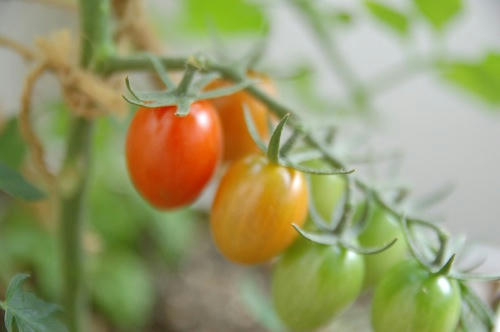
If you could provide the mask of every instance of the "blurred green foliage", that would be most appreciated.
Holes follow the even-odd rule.
[[[4,164],[0,161],[0,189],[14,197],[26,200],[37,200],[42,198],[46,195],[42,191],[27,181],[20,173]]]
[[[382,23],[401,35],[407,35],[409,31],[409,20],[405,14],[395,9],[378,2],[370,0],[363,2],[371,14]]]
[[[134,252],[123,249],[119,251],[113,251],[105,252],[96,258],[90,280],[91,289],[92,295],[98,308],[102,310],[115,325],[132,330],[140,327],[146,323],[152,312],[154,301],[154,289],[151,276],[141,257]]]
[[[132,187],[126,172],[123,143],[128,121],[104,117],[96,121],[93,149],[92,180],[89,185],[86,236],[93,242],[88,249],[88,283],[94,304],[114,325],[128,329],[132,328],[141,329],[151,315],[153,305],[156,300],[151,269],[146,264],[148,255],[156,263],[164,264],[167,270],[177,268],[194,243],[197,230],[199,215],[191,210],[180,210],[172,212],[159,212],[147,205]],[[56,302],[60,298],[62,290],[61,270],[57,236],[40,222],[33,206],[0,196],[5,203],[0,215],[0,284],[4,284],[18,271],[28,271],[32,273],[37,292]],[[71,125],[68,108],[62,101],[53,101],[44,105],[48,115],[37,125],[50,153],[57,155],[59,150],[64,148],[59,142],[64,139]],[[11,152],[10,141],[23,148],[23,153],[6,155],[13,166],[21,167],[25,152],[15,120],[9,120],[8,124],[0,134],[0,146]]]
[[[423,15],[431,24],[436,30],[442,30],[446,25],[449,22],[461,11],[463,7],[462,0],[413,0],[419,10]]]
[[[254,34],[266,28],[267,24],[267,20],[260,6],[249,1],[243,0],[233,0],[229,1],[225,0],[184,0],[179,24],[188,33],[199,35],[209,35],[212,29],[226,35]]]
[[[16,117],[11,117],[0,129],[0,161],[4,163],[8,166],[14,169],[18,169],[20,167],[25,155],[26,151],[26,145],[23,140],[18,129],[18,122]]]
[[[446,63],[442,66],[443,76],[449,82],[481,98],[494,106],[500,106],[500,53],[496,52],[490,52],[478,61],[453,61]]]

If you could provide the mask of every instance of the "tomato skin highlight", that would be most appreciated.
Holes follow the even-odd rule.
[[[364,284],[365,288],[373,288],[391,268],[398,263],[404,261],[407,257],[407,246],[404,234],[398,221],[380,206],[375,205],[372,214],[365,227],[358,237],[358,243],[362,246],[369,248],[380,247],[388,243],[397,238],[397,242],[392,246],[383,252],[376,254],[364,256],[366,270]]]
[[[156,108],[148,108],[142,107],[136,112],[128,130],[126,142],[126,157],[128,169],[133,184],[146,201],[158,209],[175,209],[191,203],[198,197],[213,175],[221,159],[223,145],[221,127],[217,113],[211,104],[206,101],[199,101],[192,104],[188,115],[184,117],[175,116],[176,106],[171,106]]]
[[[274,307],[281,320],[293,331],[310,331],[325,325],[333,318],[348,308],[354,301],[360,293],[363,281],[364,265],[362,257],[356,253],[336,246],[328,246],[314,243],[305,239],[298,239],[292,247],[287,250],[275,267],[272,279],[272,295]]]
[[[455,330],[459,320],[461,300],[460,290],[457,281],[442,275],[434,275],[427,271],[414,260],[408,260],[398,264],[391,269],[381,281],[377,287],[374,295],[372,307],[372,325],[375,332],[451,332]]]
[[[224,161],[233,161],[248,155],[259,152],[258,148],[248,132],[244,116],[243,104],[247,105],[258,132],[263,139],[268,138],[269,134],[267,122],[267,118],[269,113],[268,108],[261,102],[245,91],[239,91],[233,94],[213,99],[212,102],[217,110],[221,120],[223,131],[224,143],[225,141],[223,157]],[[249,74],[250,78],[260,81],[257,86],[267,93],[275,95],[275,88],[271,81],[266,76],[251,72]],[[232,84],[226,80],[218,79],[207,85],[206,90],[212,90],[229,86]]]
[[[305,177],[301,172],[272,163],[265,157],[261,155],[250,155],[233,163],[228,169],[222,179],[214,200],[211,212],[211,228],[214,240],[221,253],[229,259],[235,262],[245,264],[254,264],[263,262],[278,254],[291,244],[298,234],[296,230],[292,227],[292,223],[303,226],[307,213],[307,189]]]

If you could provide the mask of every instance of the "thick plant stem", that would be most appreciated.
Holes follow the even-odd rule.
[[[84,281],[85,270],[84,265],[84,252],[82,246],[82,232],[83,234],[86,189],[90,174],[90,165],[93,121],[88,119],[78,117],[74,119],[72,130],[69,136],[66,154],[62,172],[62,179],[66,181],[61,184],[61,219],[60,234],[61,238],[64,287],[63,301],[67,324],[69,332],[80,332],[85,331],[86,309],[86,301]],[[109,0],[80,0],[81,36],[81,64],[83,68],[92,69],[98,73],[100,62],[104,60],[112,46],[110,32],[108,28],[109,10]]]
[[[84,319],[86,303],[83,278],[84,274],[84,256],[82,248],[82,232],[84,216],[84,200],[89,174],[90,152],[92,125],[91,120],[77,119],[74,124],[73,131],[69,141],[65,169],[74,174],[75,178],[69,181],[74,181],[69,191],[63,194],[61,202],[61,228],[60,232],[63,249],[64,306],[69,332],[81,332]]]

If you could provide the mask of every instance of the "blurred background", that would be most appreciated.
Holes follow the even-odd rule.
[[[337,50],[358,81],[365,82],[374,92],[354,109],[346,110],[341,107],[349,94],[344,83],[332,74],[330,60],[295,7],[287,1],[201,0],[167,1],[144,1],[153,30],[165,45],[164,52],[173,55],[204,51],[215,56],[220,52],[232,59],[241,58],[265,38],[268,44],[258,68],[270,74],[276,82],[281,100],[298,107],[306,114],[312,127],[324,122],[339,126],[337,154],[352,159],[352,165],[365,176],[383,184],[400,185],[411,189],[411,195],[418,197],[439,188],[453,188],[451,195],[440,204],[425,212],[426,216],[443,222],[452,233],[465,235],[480,247],[478,255],[487,254],[488,259],[482,269],[491,273],[500,269],[500,101],[500,60],[496,62],[494,83],[478,68],[489,53],[500,52],[500,3],[496,0],[464,1],[462,10],[441,32],[436,33],[411,10],[411,0],[384,1],[407,15],[412,23],[410,28],[392,29],[375,17],[362,1],[343,0],[319,1],[326,15],[331,15],[331,27]],[[123,141],[128,119],[103,118],[99,122],[95,143],[94,174],[90,192],[89,229],[86,236],[92,299],[96,315],[94,331],[118,330],[173,331],[243,331],[280,330],[279,324],[272,315],[266,295],[268,267],[246,268],[231,265],[218,255],[207,234],[206,211],[213,188],[192,209],[173,213],[159,213],[147,207],[131,188],[124,164]],[[28,269],[34,271],[35,283],[45,296],[57,299],[59,286],[53,227],[41,204],[28,208],[3,198],[0,205],[0,287],[17,270]],[[32,0],[0,0],[0,33],[29,46],[36,37],[63,28],[78,29],[78,17],[69,0],[67,8]],[[10,117],[18,111],[21,88],[29,68],[19,56],[0,47],[0,159],[14,166],[23,165],[25,148]],[[67,114],[55,79],[47,75],[37,84],[34,102],[37,127],[48,147],[47,159],[54,168],[59,164],[68,123]],[[455,61],[448,74],[423,66],[420,62],[435,55]],[[370,158],[383,159],[372,166],[359,161]],[[356,307],[344,317],[359,316]]]

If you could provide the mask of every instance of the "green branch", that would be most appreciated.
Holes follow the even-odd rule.
[[[82,247],[82,239],[86,190],[90,174],[90,164],[93,121],[78,116],[74,121],[68,140],[62,173],[62,179],[68,180],[69,184],[63,183],[61,190],[61,218],[60,233],[62,249],[62,260],[64,287],[63,300],[67,325],[70,332],[80,332],[86,330],[85,323],[87,312],[87,308],[84,284],[84,253]],[[81,36],[81,67],[92,69],[96,72],[100,72],[101,63],[109,56],[113,46],[110,31],[108,27],[109,21],[110,4],[108,0],[80,0]]]

